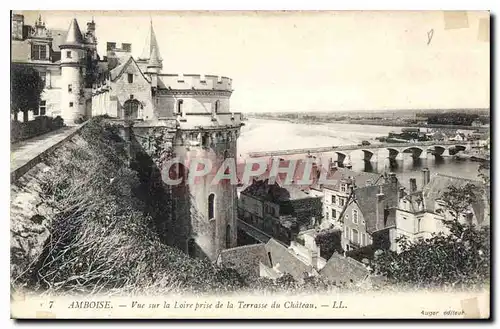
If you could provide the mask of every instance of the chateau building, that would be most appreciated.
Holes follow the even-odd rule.
[[[11,63],[30,66],[37,70],[45,84],[39,109],[34,109],[32,115],[62,116],[66,124],[73,124],[76,119],[84,116],[91,111],[92,99],[92,87],[95,76],[95,67],[99,61],[96,47],[97,41],[95,34],[96,25],[94,21],[88,22],[85,34],[82,33],[76,19],[72,20],[68,30],[48,29],[40,16],[33,26],[25,24],[23,15],[13,13],[12,20],[12,43]]]
[[[139,153],[144,153],[152,159],[158,152],[162,157],[151,165],[158,165],[157,172],[161,174],[161,180],[171,193],[172,208],[164,214],[164,221],[158,224],[163,240],[178,247],[194,257],[206,257],[214,261],[221,250],[237,245],[236,210],[236,186],[228,183],[211,184],[215,173],[202,177],[194,184],[186,184],[185,177],[183,183],[177,186],[168,185],[169,173],[165,175],[163,165],[169,158],[179,158],[184,163],[189,164],[195,159],[210,159],[214,168],[219,168],[226,158],[236,156],[237,139],[242,125],[240,113],[231,113],[229,100],[233,91],[231,78],[221,76],[197,74],[173,74],[163,73],[163,63],[152,22],[145,32],[146,40],[144,49],[140,57],[135,58],[131,55],[133,44],[127,43],[106,42],[106,55],[102,59],[97,53],[96,22],[87,22],[87,30],[83,33],[76,18],[71,21],[67,30],[49,30],[40,17],[33,26],[26,25],[22,15],[14,14],[12,18],[12,63],[33,66],[46,82],[39,110],[34,115],[62,116],[66,125],[71,125],[91,116],[106,115],[116,124],[121,126],[124,141],[128,143],[132,163]],[[188,174],[189,168],[178,163],[176,173]]]

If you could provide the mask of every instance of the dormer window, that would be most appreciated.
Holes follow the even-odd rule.
[[[33,44],[32,47],[32,57],[31,55],[32,60],[46,60],[47,58],[47,46],[45,45],[41,45]]]
[[[342,183],[340,187],[341,192],[346,192],[347,190],[347,184],[343,183]]]
[[[128,83],[133,83],[133,76],[134,78],[133,74],[128,73],[130,74],[126,75],[128,76]]]
[[[67,51],[66,54],[66,58],[72,58],[72,56],[71,51]]]

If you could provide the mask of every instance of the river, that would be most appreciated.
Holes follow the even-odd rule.
[[[385,136],[390,132],[401,132],[402,127],[379,126],[329,123],[315,124],[304,124],[285,121],[249,118],[241,130],[241,134],[238,140],[238,152],[243,158],[247,157],[248,152],[315,147],[324,147],[357,144],[364,140],[376,142],[375,137]],[[478,179],[478,169],[479,163],[468,160],[456,160],[451,157],[435,157],[429,153],[426,159],[413,160],[410,154],[404,154],[403,159],[391,163],[388,158],[388,150],[381,150],[376,158],[375,155],[370,162],[364,162],[361,151],[354,151],[349,154],[353,170],[381,173],[388,171],[395,172],[403,185],[408,187],[410,178],[416,178],[418,187],[421,188],[421,169],[425,167],[429,168],[431,175],[439,173],[473,179]]]

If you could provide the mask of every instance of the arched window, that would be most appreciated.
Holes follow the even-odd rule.
[[[215,103],[215,113],[219,113],[218,112],[220,108],[220,102],[218,99]]]
[[[232,226],[228,225],[226,227],[226,248],[229,248],[231,245],[231,227]]]
[[[178,115],[182,115],[183,111],[183,101],[181,98],[179,101],[178,99],[177,106],[177,113]]]
[[[214,206],[215,197],[215,193],[214,195],[213,193],[209,195],[208,200],[208,216],[209,220],[213,219],[214,217],[214,210],[215,204]]]
[[[358,242],[359,244],[359,233],[356,229],[352,229],[352,237],[351,241],[357,244]]]
[[[187,252],[190,257],[195,257],[195,253],[196,249],[195,240],[191,238],[191,239],[188,240],[187,245]]]
[[[139,103],[139,101],[135,100],[127,100],[124,104],[123,114],[123,118],[126,119],[137,119],[138,117]]]

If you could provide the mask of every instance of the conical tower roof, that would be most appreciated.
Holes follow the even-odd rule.
[[[156,49],[156,53],[157,59],[160,63],[162,60],[159,50],[159,47],[157,42],[155,33],[153,27],[152,22],[151,20],[150,29],[150,30],[147,36],[145,45],[142,52],[141,56],[138,58],[147,60],[151,58],[153,51],[154,47]]]
[[[78,23],[76,19],[73,19],[68,30],[66,38],[64,45],[76,45],[74,44],[80,45],[84,43],[84,40],[80,29]]]
[[[147,67],[157,67],[161,68],[162,66],[160,58],[156,47],[153,46],[149,60]]]

